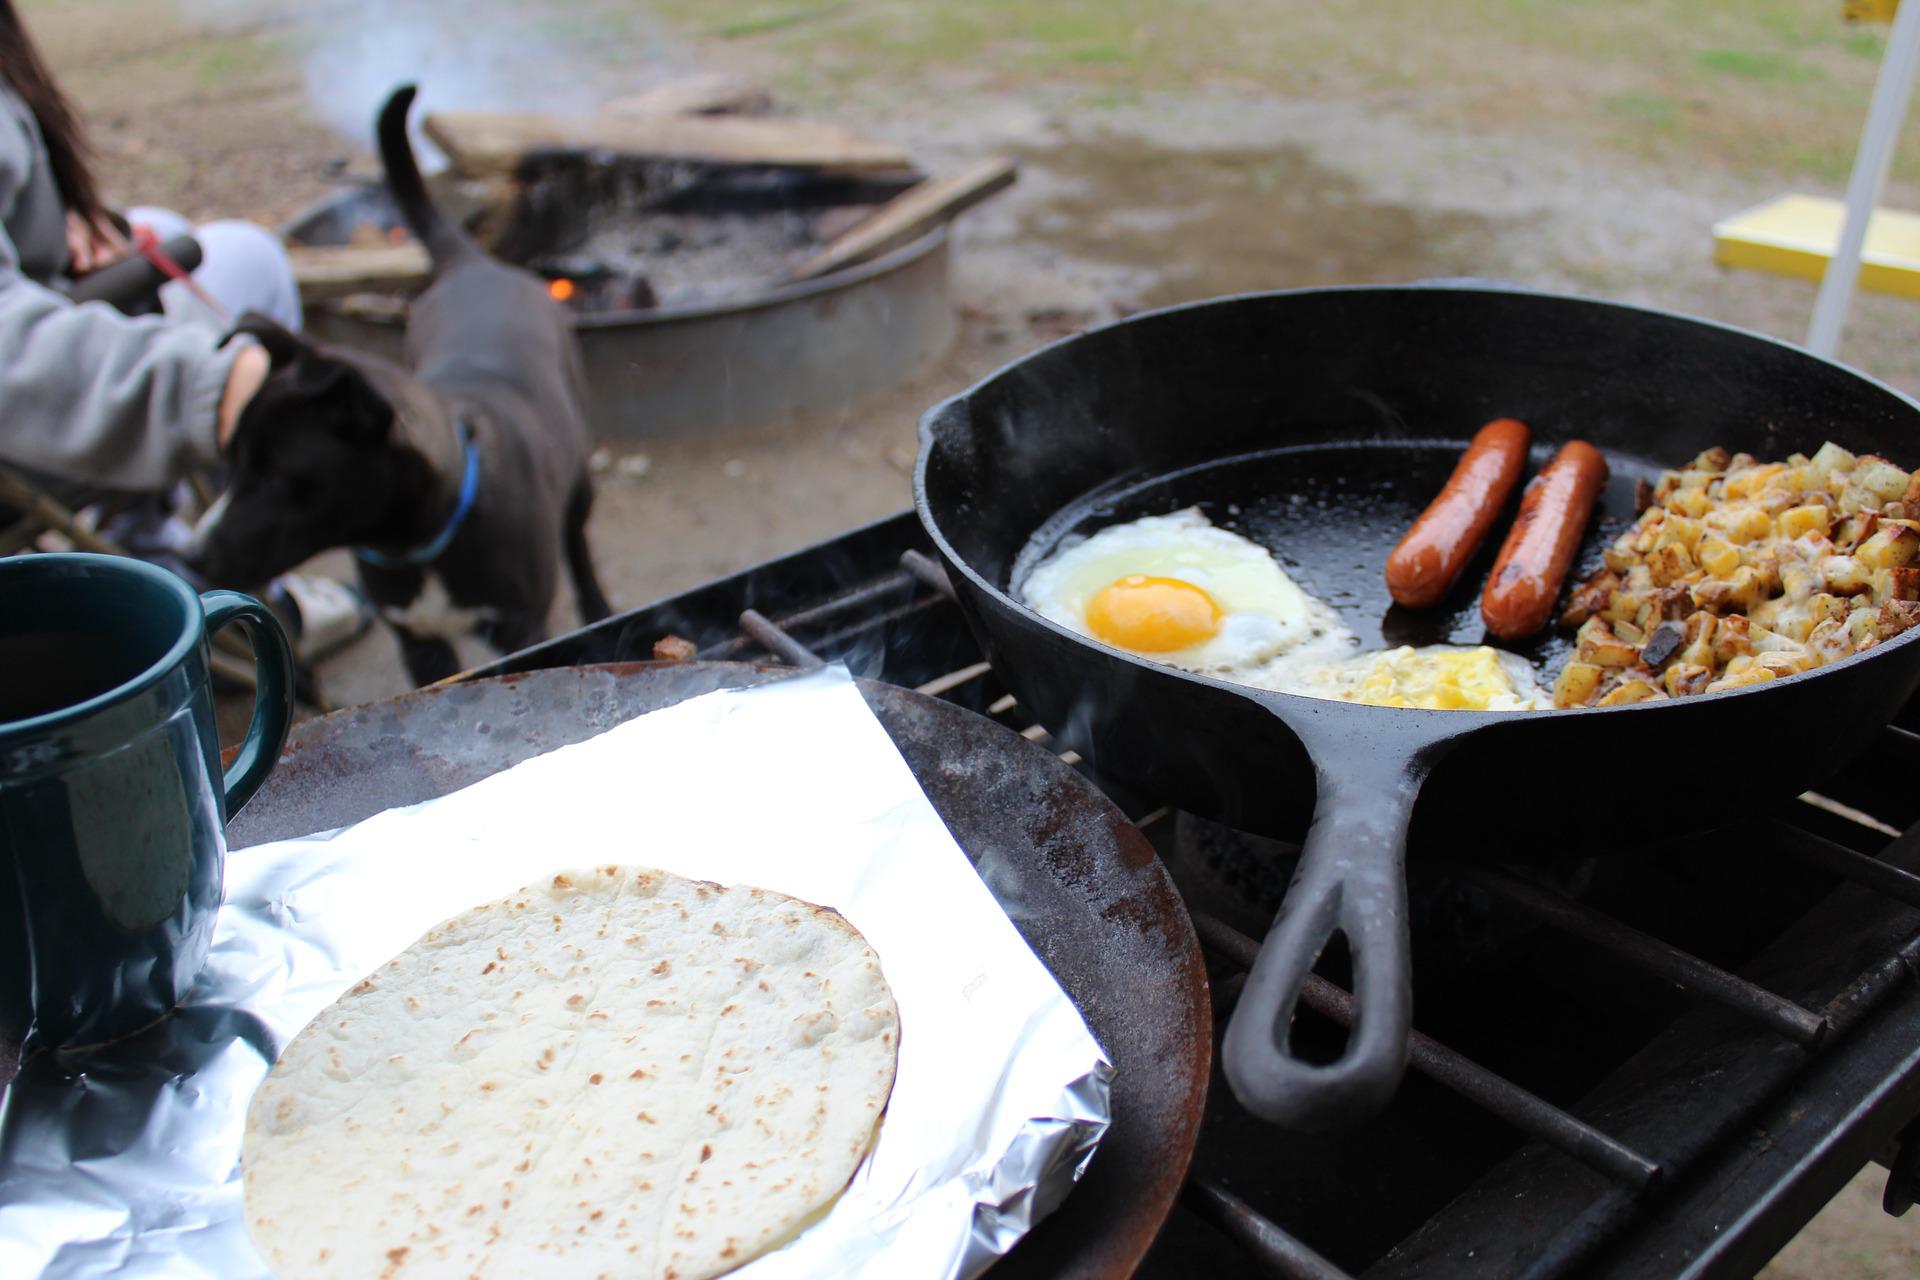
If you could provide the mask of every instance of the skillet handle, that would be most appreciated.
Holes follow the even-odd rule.
[[[1394,1094],[1406,1066],[1412,1004],[1405,866],[1406,836],[1412,809],[1428,765],[1420,759],[1386,751],[1375,755],[1345,752],[1337,773],[1320,769],[1315,815],[1295,875],[1253,967],[1225,1037],[1222,1066],[1235,1097],[1262,1119],[1296,1130],[1334,1129],[1359,1121],[1381,1108]],[[1288,1039],[1297,1004],[1319,956],[1335,933],[1345,934],[1353,961],[1355,1022],[1341,1057],[1328,1065],[1313,1064],[1294,1056]]]

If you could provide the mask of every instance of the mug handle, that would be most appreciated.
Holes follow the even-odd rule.
[[[257,684],[253,717],[233,762],[224,775],[224,812],[229,821],[251,798],[270,773],[284,745],[292,717],[293,664],[290,648],[280,622],[264,604],[249,596],[224,589],[200,593],[207,637],[230,622],[238,622],[254,650]]]

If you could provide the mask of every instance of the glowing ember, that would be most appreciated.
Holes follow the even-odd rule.
[[[548,290],[551,296],[557,301],[564,302],[573,297],[575,290],[575,285],[570,279],[558,278],[550,281],[548,285]]]

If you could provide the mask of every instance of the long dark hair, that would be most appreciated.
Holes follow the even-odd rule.
[[[14,7],[13,0],[0,0],[0,80],[18,94],[35,118],[45,143],[54,180],[66,206],[91,224],[105,221],[105,210],[89,167],[90,149],[76,113],[49,74]]]

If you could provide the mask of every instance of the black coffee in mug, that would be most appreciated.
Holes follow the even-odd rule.
[[[197,594],[179,578],[137,560],[89,555],[29,555],[0,559],[0,1031],[38,1046],[98,1043],[151,1024],[178,1003],[205,959],[221,894],[225,822],[264,780],[284,741],[291,713],[291,659],[274,615],[256,601],[232,592]],[[260,679],[253,721],[232,767],[222,773],[210,683],[207,636],[229,620],[240,623],[252,639]]]

